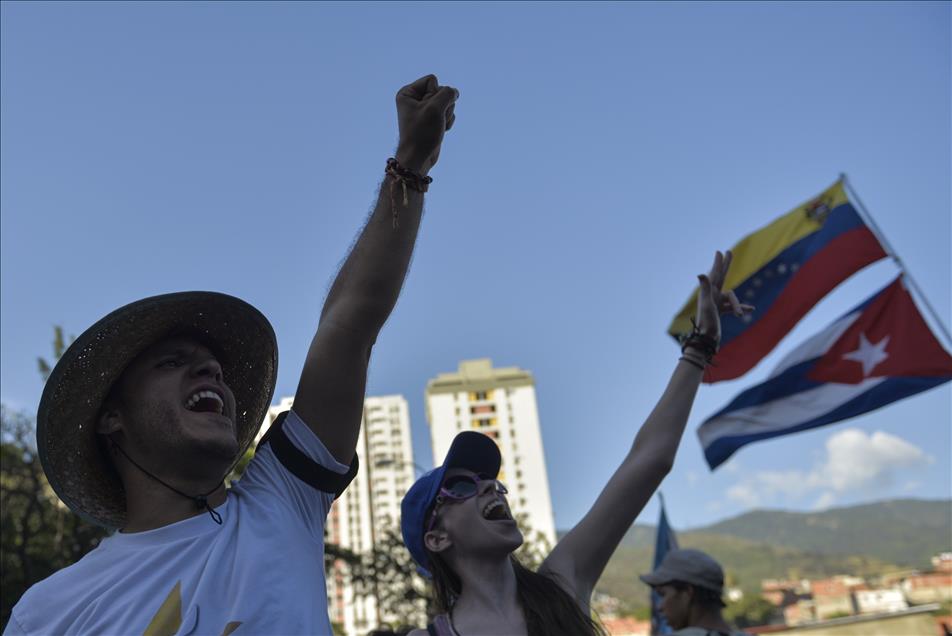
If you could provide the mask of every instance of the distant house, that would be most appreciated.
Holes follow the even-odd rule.
[[[798,580],[763,579],[761,583],[761,596],[773,605],[784,610],[789,607],[797,604],[801,601],[811,599],[810,590],[810,581],[806,579]],[[793,609],[792,613],[797,614],[800,610]]]
[[[943,552],[933,557],[932,560],[933,569],[937,572],[952,572],[952,552]]]
[[[779,607],[785,607],[798,601],[805,591],[805,586],[802,581],[792,580],[764,579],[761,583],[761,596],[773,605]]]
[[[811,581],[811,588],[815,613],[818,620],[851,615],[856,613],[852,595],[854,591],[866,589],[865,581],[861,578],[849,576],[837,576],[827,579]]]
[[[910,576],[904,579],[901,585],[903,592],[910,603],[917,604],[952,601],[952,572],[934,572]]]
[[[617,617],[613,618],[602,619],[602,623],[608,633],[612,636],[650,636],[651,629],[651,625],[650,621],[644,621],[628,617]]]
[[[854,590],[853,595],[857,613],[862,614],[873,614],[895,612],[908,609],[908,604],[902,590],[898,586],[893,588],[862,590]]]
[[[784,623],[790,626],[813,622],[816,620],[816,614],[814,604],[812,599],[806,598],[797,601],[784,607],[783,609]]]

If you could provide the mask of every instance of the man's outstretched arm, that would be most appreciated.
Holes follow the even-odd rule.
[[[421,218],[424,194],[387,174],[382,184],[375,208],[333,283],[323,308],[316,334],[310,346],[294,400],[294,411],[308,424],[338,461],[349,465],[353,458],[360,426],[368,365],[373,344],[395,305],[409,266]],[[459,93],[454,88],[439,85],[435,76],[429,75],[401,88],[396,97],[399,127],[399,140],[396,158],[402,168],[425,177],[437,160],[444,134],[455,122],[454,106]]]

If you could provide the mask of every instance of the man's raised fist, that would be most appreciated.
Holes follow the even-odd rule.
[[[396,156],[397,161],[405,168],[425,176],[438,160],[444,133],[450,129],[455,121],[454,107],[459,95],[459,91],[449,86],[440,86],[435,75],[431,74],[423,77],[400,89],[396,96],[399,132],[399,141]]]

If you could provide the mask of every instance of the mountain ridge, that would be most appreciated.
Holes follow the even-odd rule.
[[[711,554],[723,565],[729,585],[740,587],[747,593],[759,593],[761,580],[768,578],[823,578],[841,573],[872,577],[892,571],[930,568],[930,558],[941,551],[952,551],[952,499],[919,499],[905,498],[860,504],[813,512],[767,509],[752,510],[700,527],[683,530],[675,529],[680,546],[700,549]],[[620,599],[629,611],[647,605],[647,587],[638,580],[637,575],[649,571],[653,557],[656,527],[648,524],[635,524],[629,529],[609,563],[597,586],[598,590]]]

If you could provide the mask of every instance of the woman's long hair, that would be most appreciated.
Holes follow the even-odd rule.
[[[518,599],[526,621],[528,636],[607,636],[603,627],[580,607],[576,601],[561,585],[551,578],[528,569],[513,556],[510,557],[516,578]],[[429,563],[434,593],[434,602],[439,613],[449,613],[461,592],[461,581],[454,571],[436,553],[428,552]]]

